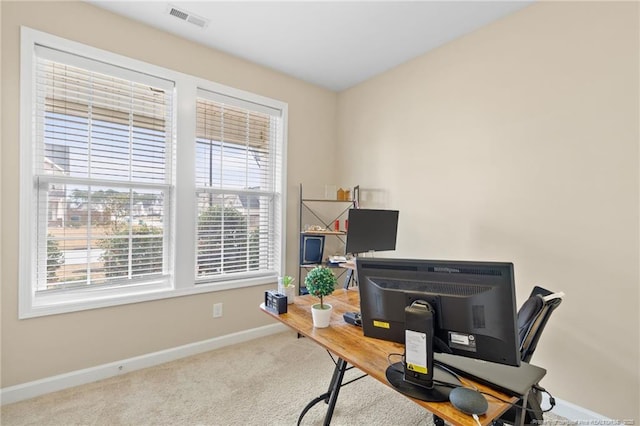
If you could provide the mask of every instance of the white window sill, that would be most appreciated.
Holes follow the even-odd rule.
[[[202,283],[183,288],[175,288],[167,282],[148,285],[131,286],[126,292],[121,288],[98,296],[96,288],[89,291],[79,292],[70,299],[68,293],[58,294],[40,294],[33,297],[33,306],[21,306],[19,318],[23,319],[88,310],[134,303],[138,303],[197,294],[249,287],[276,283],[278,278],[274,275],[239,280]]]

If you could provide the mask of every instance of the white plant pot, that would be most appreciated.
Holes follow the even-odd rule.
[[[325,328],[329,326],[332,310],[332,305],[325,303],[323,305],[325,309],[320,309],[320,303],[317,304],[313,304],[311,308],[314,327],[319,328]]]
[[[278,287],[278,292],[285,295],[287,298],[287,304],[293,304],[294,302],[294,298],[296,294],[295,287],[295,285],[291,284],[287,287],[285,287],[281,284],[279,282]]]

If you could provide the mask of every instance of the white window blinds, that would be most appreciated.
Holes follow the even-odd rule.
[[[266,106],[199,89],[196,110],[196,197],[198,217],[197,226],[197,254],[196,277],[201,280],[230,279],[256,275],[272,274],[280,268],[281,237],[282,157],[283,144],[281,111]]]
[[[34,204],[37,226],[37,291],[55,290],[89,286],[138,284],[150,281],[166,280],[170,272],[170,218],[173,181],[173,83],[166,80],[41,46],[36,46],[34,108],[35,133],[33,138],[34,184]]]

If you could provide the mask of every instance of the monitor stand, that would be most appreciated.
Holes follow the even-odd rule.
[[[400,392],[408,396],[425,401],[436,402],[448,401],[451,388],[461,384],[452,373],[449,378],[444,370],[434,368],[434,317],[435,311],[433,306],[437,306],[437,299],[427,300],[427,297],[416,300],[408,301],[405,311],[405,352],[403,361],[389,366],[386,371],[387,380]]]
[[[413,384],[404,380],[404,372],[402,362],[398,362],[389,366],[386,371],[386,377],[389,383],[400,392],[410,397],[424,401],[435,402],[444,402],[449,400],[449,394],[453,388],[463,385],[456,376],[437,367],[434,370],[434,379],[430,388]],[[445,385],[438,384],[445,383]]]

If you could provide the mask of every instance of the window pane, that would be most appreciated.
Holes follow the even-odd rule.
[[[199,98],[197,107],[196,181],[198,186],[233,189],[260,188],[266,191],[272,183],[271,178],[275,165],[271,157],[276,144],[274,129],[277,125],[278,119],[271,116],[205,100]]]
[[[64,167],[71,176],[122,181],[136,181],[163,183],[167,181],[166,171],[167,157],[167,145],[171,139],[171,95],[165,90],[40,58],[37,71],[41,74],[36,89],[37,97],[43,102],[36,108],[36,117],[41,116],[44,122],[41,137],[47,146],[63,149],[65,164],[61,164],[54,158],[50,158],[56,165]]]
[[[140,276],[163,273],[164,245],[164,193],[160,190],[130,189],[57,184],[49,184],[47,196],[46,225],[47,242],[46,255],[46,285],[39,289],[65,288],[82,285],[100,285],[119,279],[129,280]]]
[[[198,247],[197,272],[198,277],[219,275],[236,272],[255,271],[272,267],[273,255],[269,247],[269,227],[270,203],[268,197],[262,196],[217,195],[210,193],[198,193],[198,217],[197,240]]]
[[[100,246],[102,250],[101,258],[104,262],[104,274],[107,280],[111,281],[139,277],[151,274],[158,274],[162,272],[163,252],[162,230],[144,225],[133,225],[130,229],[122,228],[115,234],[100,241]]]

